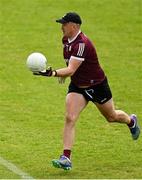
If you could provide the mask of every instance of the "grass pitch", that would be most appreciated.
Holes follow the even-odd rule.
[[[142,178],[142,138],[134,142],[131,138],[128,128],[124,125],[118,124],[108,124],[96,109],[94,105],[90,103],[86,109],[82,112],[76,127],[76,139],[72,154],[73,168],[69,173],[62,170],[54,169],[51,164],[51,159],[58,158],[62,151],[62,131],[64,123],[64,103],[69,79],[64,86],[58,85],[56,78],[34,77],[28,70],[25,64],[27,56],[32,52],[41,52],[47,56],[48,60],[48,64],[56,68],[65,67],[62,55],[62,49],[61,40],[62,34],[59,24],[55,23],[56,18],[60,17],[69,11],[75,11],[79,13],[83,20],[82,30],[93,42],[96,46],[101,65],[102,65],[109,79],[115,102],[116,107],[124,110],[129,113],[137,113],[141,127],[142,125],[142,115],[141,111],[142,99],[142,63],[141,44],[142,40],[141,27],[141,15],[142,7],[141,0],[90,0],[61,0],[57,1],[53,0],[0,0],[0,100],[0,156],[13,163],[36,179],[52,179],[114,178],[128,179],[133,178]],[[0,178],[22,178],[0,165],[0,166]]]

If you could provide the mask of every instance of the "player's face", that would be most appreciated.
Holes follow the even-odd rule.
[[[73,23],[69,23],[71,22],[63,24],[62,23],[62,28],[61,28],[63,32],[63,35],[69,38],[72,37],[72,36],[74,29]]]

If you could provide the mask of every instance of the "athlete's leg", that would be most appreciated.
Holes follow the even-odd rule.
[[[99,104],[97,102],[96,105],[97,107],[104,116],[109,122],[116,122],[123,123],[127,124],[129,128],[133,139],[136,140],[137,140],[140,134],[140,128],[137,121],[137,116],[134,114],[133,113],[130,117],[128,114],[121,110],[115,110],[114,103],[113,104],[113,99],[110,99],[110,100],[103,104]]]
[[[97,107],[102,114],[107,120],[107,121],[112,122],[117,122],[122,123],[129,124],[131,120],[128,114],[121,110],[115,110],[114,103],[113,104],[113,99],[111,98],[110,100],[103,104],[101,104],[95,103]]]
[[[72,92],[74,93],[71,93],[67,94],[66,101],[66,106],[65,123],[64,128],[63,141],[64,149],[71,149],[73,145],[75,133],[75,124],[78,118],[80,113],[86,106],[88,102],[85,99],[82,94],[76,93]]]
[[[63,155],[61,155],[59,159],[53,159],[52,162],[53,166],[57,168],[62,168],[65,170],[69,170],[72,168],[72,164],[70,158],[71,149],[73,145],[75,133],[75,124],[78,118],[80,113],[86,106],[88,102],[87,102],[82,94],[72,92],[68,94],[66,98],[66,106],[65,123],[64,127],[63,142],[64,150]]]

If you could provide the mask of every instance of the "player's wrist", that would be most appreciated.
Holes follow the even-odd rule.
[[[52,75],[53,77],[57,76],[57,71],[55,70],[52,71]]]

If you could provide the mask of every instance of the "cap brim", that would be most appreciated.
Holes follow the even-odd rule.
[[[60,24],[68,23],[63,19],[59,19],[55,21],[58,23],[62,23]]]

